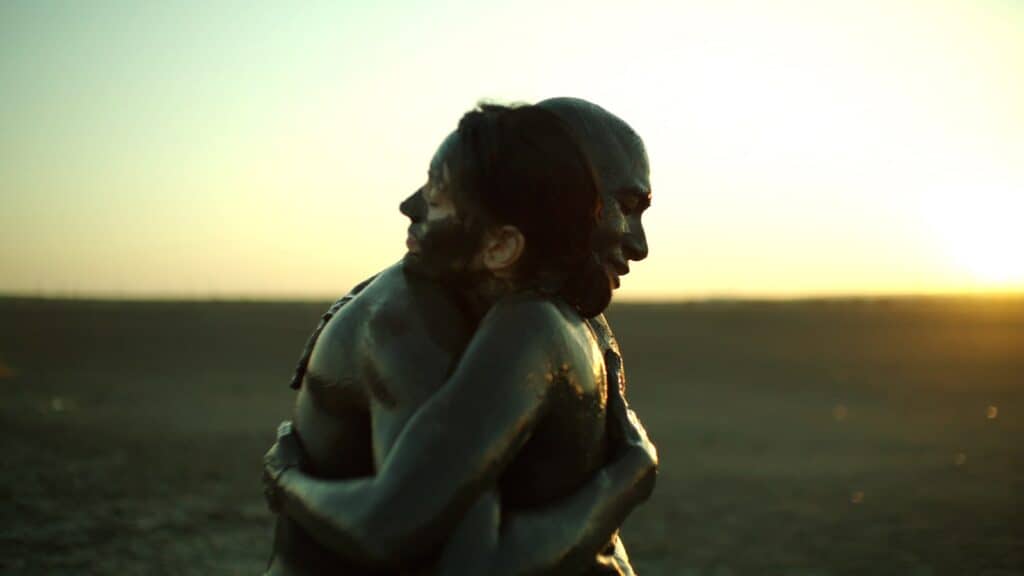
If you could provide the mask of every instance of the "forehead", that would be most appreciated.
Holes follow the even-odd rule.
[[[439,146],[431,160],[429,168],[429,175],[431,179],[439,180],[447,177],[447,174],[450,169],[448,165],[455,149],[458,139],[458,132],[451,132]]]
[[[621,130],[617,131],[609,130],[592,136],[587,148],[597,176],[599,188],[602,195],[614,195],[623,192],[645,195],[650,194],[649,163],[643,142],[633,133]]]

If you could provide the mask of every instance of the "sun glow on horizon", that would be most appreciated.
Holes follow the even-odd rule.
[[[632,266],[616,299],[1024,290],[1024,166],[1024,3],[989,0],[656,1],[524,0],[520,3],[379,1],[375,2],[260,3],[241,11],[232,3],[57,3],[15,1],[0,4],[0,182],[0,293],[157,295],[319,298],[340,293],[402,256],[406,223],[396,207],[420,182],[432,152],[476,100],[529,101],[568,95],[592,100],[628,121],[645,140],[652,164],[653,204],[645,219],[651,257]]]
[[[1021,191],[981,187],[965,194],[938,195],[929,202],[927,216],[936,239],[955,267],[968,273],[977,288],[993,290],[1024,288],[1024,227],[1021,222],[1024,215],[1024,198]]]

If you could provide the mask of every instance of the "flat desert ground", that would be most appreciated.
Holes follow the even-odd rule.
[[[624,350],[631,401],[659,448],[662,464],[654,497],[627,520],[622,534],[641,575],[969,575],[1024,575],[1024,297],[855,299],[778,302],[711,301],[671,304],[620,304],[608,311]],[[294,393],[285,386],[303,343],[328,303],[185,302],[132,302],[0,299],[0,498],[0,574],[67,574],[259,574],[271,545],[272,519],[263,502],[260,481],[261,457],[272,441],[276,424],[289,415]]]

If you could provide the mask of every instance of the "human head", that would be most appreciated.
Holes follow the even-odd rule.
[[[647,257],[648,247],[641,219],[644,212],[650,205],[651,191],[648,160],[643,141],[626,122],[596,104],[578,98],[560,97],[541,101],[536,106],[552,111],[565,121],[575,133],[594,169],[603,209],[594,240],[594,250],[612,274],[615,287],[619,286],[619,276],[629,273],[629,260],[639,261]]]
[[[454,201],[450,193],[451,170],[447,162],[458,137],[458,131],[450,133],[436,151],[430,162],[427,182],[400,204],[400,211],[411,219],[406,242],[412,262],[421,272],[451,280],[459,280],[465,273],[470,260],[476,253],[477,236],[471,237],[457,217]]]
[[[592,252],[591,241],[600,213],[600,201],[590,164],[569,127],[555,113],[533,106],[506,107],[485,104],[463,116],[456,131],[445,140],[432,161],[428,184],[402,204],[402,211],[412,219],[410,250],[419,249],[421,260],[447,264],[449,270],[485,272],[521,287],[532,287],[559,294],[586,316],[597,314],[607,305],[611,294],[610,279]]]

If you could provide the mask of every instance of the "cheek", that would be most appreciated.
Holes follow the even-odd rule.
[[[606,226],[602,225],[595,229],[592,244],[593,250],[603,259],[621,254],[624,235],[620,226]]]
[[[626,220],[616,202],[612,207],[605,206],[601,213],[601,217],[595,230],[599,238],[607,240],[615,240],[622,237],[627,230],[627,225]]]
[[[444,220],[455,216],[455,211],[454,206],[448,205],[440,205],[438,206],[428,206],[426,217],[426,220],[431,222],[436,221]]]

